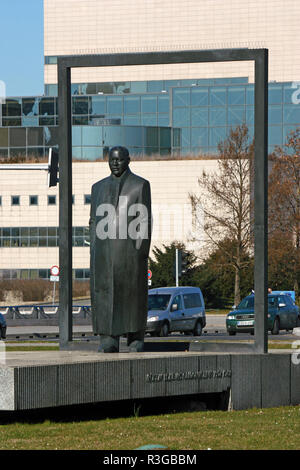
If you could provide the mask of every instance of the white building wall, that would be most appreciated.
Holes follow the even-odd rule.
[[[149,180],[151,185],[153,214],[153,234],[151,248],[168,244],[175,240],[185,242],[187,247],[193,249],[200,254],[204,244],[203,233],[197,233],[197,242],[192,242],[193,224],[189,194],[194,193],[199,194],[198,178],[204,169],[209,173],[217,170],[217,160],[170,160],[168,161],[147,161],[141,162],[133,161],[130,166],[131,171]],[[47,188],[47,177],[45,171],[16,170],[0,170],[0,184],[2,200],[0,207],[1,227],[49,227],[58,226],[59,207],[58,203],[59,193],[58,188]],[[73,226],[88,226],[90,210],[90,206],[84,203],[84,194],[90,194],[92,184],[110,174],[108,162],[75,162],[73,166],[73,193],[75,197],[75,203],[73,207]],[[2,248],[0,250],[0,269],[50,269],[51,265],[58,264],[58,248],[52,247],[38,247]],[[89,247],[75,247],[73,251],[73,268],[89,268]],[[47,195],[57,195],[57,206],[51,206],[47,204]],[[39,206],[29,206],[29,195],[38,195]],[[20,195],[20,206],[11,206],[11,195]]]
[[[167,0],[86,0],[44,0],[44,52],[46,56],[125,52],[243,47],[265,47],[269,49],[269,79],[279,81],[292,81],[300,79],[300,52],[298,36],[299,26],[300,4],[299,0]],[[72,81],[79,82],[168,79],[175,78],[201,78],[235,76],[249,76],[249,80],[253,82],[253,64],[247,62],[182,66],[132,67],[76,70],[72,75]],[[45,67],[45,83],[57,83],[56,66],[49,65]]]

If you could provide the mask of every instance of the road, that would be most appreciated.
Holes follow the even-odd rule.
[[[11,326],[7,328],[7,340],[14,339],[41,339],[44,335],[46,339],[57,339],[59,334],[59,330],[58,326],[17,326],[11,327]],[[207,314],[206,318],[207,322],[206,326],[203,332],[202,339],[216,339],[220,340],[229,339],[226,329],[225,323],[226,315],[213,315]],[[74,336],[92,337],[92,325],[84,325],[82,326],[73,326],[73,332]],[[294,340],[298,338],[290,332],[281,331],[279,335],[274,336],[269,333],[269,339],[280,340]],[[240,333],[230,338],[231,341],[250,340],[255,339],[251,334]],[[180,338],[184,338],[184,335],[173,333],[169,336]]]

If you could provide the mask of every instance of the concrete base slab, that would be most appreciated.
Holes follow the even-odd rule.
[[[179,351],[131,353],[125,352],[109,354],[98,353],[92,350],[72,351],[7,352],[5,358],[0,364],[0,410],[22,410],[90,403],[150,398],[155,397],[169,397],[209,393],[231,392],[232,409],[300,404],[300,365],[292,361],[291,354],[234,354],[191,351]]]

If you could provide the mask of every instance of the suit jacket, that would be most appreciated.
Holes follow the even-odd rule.
[[[147,318],[148,302],[147,261],[149,253],[151,234],[151,200],[150,185],[148,181],[132,173],[129,168],[120,177],[116,177],[112,174],[108,177],[99,181],[92,186],[91,199],[90,229],[90,271],[93,329],[95,334],[116,335],[139,331],[145,328]]]

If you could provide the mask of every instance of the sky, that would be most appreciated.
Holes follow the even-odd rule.
[[[37,96],[43,94],[43,83],[44,79],[43,72],[44,53],[43,48],[43,0],[0,0],[0,81],[5,82],[6,96]]]

